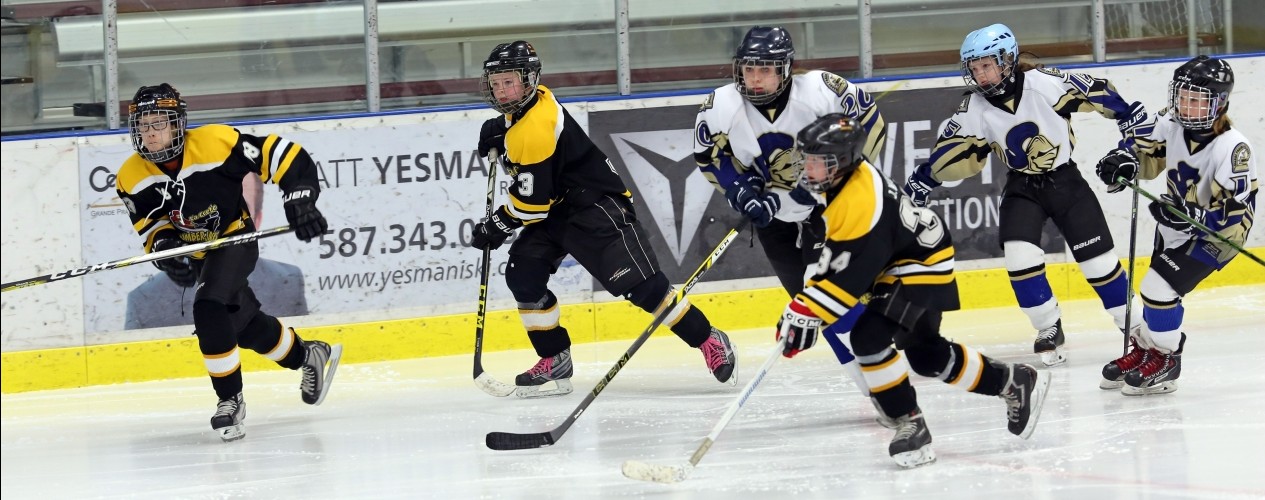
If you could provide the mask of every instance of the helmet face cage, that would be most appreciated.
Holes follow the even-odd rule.
[[[187,120],[186,111],[187,105],[176,90],[166,83],[155,87],[143,87],[138,91],[129,107],[128,123],[133,147],[143,158],[155,163],[166,162],[176,158],[184,151]],[[160,134],[168,134],[169,141],[166,146],[151,152],[145,144],[145,134],[150,131],[156,131]]]
[[[856,119],[841,113],[834,113],[822,117],[800,131],[797,136],[795,155],[793,159],[795,167],[800,169],[798,184],[808,191],[815,193],[824,193],[835,187],[847,177],[859,164],[864,155],[863,151],[866,141],[867,133]]]
[[[1190,130],[1210,130],[1221,112],[1222,98],[1210,89],[1182,81],[1172,81],[1169,86],[1169,104],[1173,112],[1174,119],[1183,127]]]
[[[826,192],[837,185],[843,178],[843,170],[840,166],[837,156],[833,153],[819,154],[805,153],[797,149],[793,160],[796,167],[800,169],[798,184],[809,192],[821,194]]]
[[[522,110],[535,96],[542,66],[539,57],[530,43],[521,40],[497,45],[484,62],[484,69],[480,84],[482,97],[491,107],[503,114],[514,114]],[[522,96],[516,100],[500,103],[491,86],[491,77],[505,73],[515,73],[522,85]]]
[[[1006,25],[994,24],[975,31],[967,35],[960,50],[962,72],[965,83],[971,91],[986,96],[995,96],[1004,93],[1014,73],[1014,67],[1017,61],[1018,47],[1017,40],[1013,33]],[[981,86],[970,69],[971,62],[992,57],[1001,72],[998,82]]]
[[[757,105],[766,104],[776,99],[789,85],[791,73],[790,58],[780,59],[774,59],[736,58],[733,63],[733,78],[739,93],[750,102]],[[773,67],[775,73],[781,77],[777,88],[770,92],[757,93],[748,88],[742,73],[745,66],[764,67]]]

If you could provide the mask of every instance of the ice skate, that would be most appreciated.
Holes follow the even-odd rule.
[[[1177,380],[1180,375],[1181,367],[1181,356],[1186,337],[1183,333],[1178,349],[1171,353],[1165,353],[1157,349],[1149,349],[1146,361],[1141,364],[1137,369],[1124,375],[1124,384],[1121,389],[1123,395],[1135,396],[1170,393],[1177,390]]]
[[[719,382],[735,385],[737,380],[736,357],[727,334],[713,327],[708,338],[699,348],[702,352],[708,368]]]
[[[1121,389],[1125,384],[1125,376],[1144,364],[1149,358],[1150,350],[1140,346],[1135,339],[1130,338],[1129,343],[1130,347],[1128,353],[1119,358],[1108,363],[1102,369],[1102,380],[1100,384],[1100,389],[1109,390]]]
[[[327,395],[341,357],[341,345],[337,344],[333,346],[321,341],[312,340],[303,342],[303,346],[306,351],[305,359],[301,367],[302,377],[300,385],[302,402],[312,405],[320,405]]]
[[[1049,375],[1037,370],[1033,366],[1025,364],[1012,364],[1008,369],[1009,379],[999,395],[1007,404],[1008,429],[1012,433],[1024,439],[1028,439],[1035,429],[1050,383]]]
[[[881,426],[888,429],[897,429],[900,424],[897,419],[887,416],[875,397],[868,397],[873,404],[877,412],[877,415],[875,421]]]
[[[570,349],[569,347],[556,355],[541,359],[538,363],[526,372],[518,375],[515,380],[517,387],[515,394],[521,398],[535,398],[569,394],[574,390],[569,379],[573,376],[573,367],[571,359]],[[553,388],[543,388],[552,381]]]
[[[210,422],[213,429],[223,441],[228,442],[243,438],[245,434],[244,423],[244,401],[241,391],[232,398],[219,401],[217,409]]]
[[[926,425],[920,409],[915,408],[912,412],[894,419],[896,432],[892,440],[889,444],[889,453],[900,467],[911,468],[935,462],[936,458],[931,446],[932,438]]]
[[[1065,340],[1060,318],[1053,326],[1039,330],[1037,337],[1034,343],[1034,352],[1040,356],[1042,362],[1047,366],[1054,366],[1062,364],[1066,362],[1067,358],[1064,346]]]

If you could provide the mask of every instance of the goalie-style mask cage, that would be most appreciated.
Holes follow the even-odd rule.
[[[483,64],[483,74],[481,80],[481,90],[483,98],[491,107],[504,114],[513,114],[523,109],[535,96],[542,65],[537,53],[529,42],[521,40],[497,45],[491,52]],[[500,102],[493,91],[489,76],[510,72],[516,73],[523,87],[521,97],[505,102]]]
[[[737,48],[733,63],[733,79],[740,94],[753,104],[759,105],[771,102],[789,87],[794,50],[791,37],[787,31],[780,27],[768,27],[756,26],[749,30]],[[742,70],[743,66],[771,66],[781,79],[779,85],[774,91],[757,93],[748,88],[743,77]]]
[[[1215,122],[1227,109],[1229,96],[1234,84],[1234,75],[1228,63],[1221,59],[1201,55],[1185,63],[1176,70],[1169,87],[1169,105],[1174,117],[1184,128],[1194,131],[1203,131],[1212,129]]]
[[[156,86],[143,86],[136,92],[129,107],[129,127],[133,148],[144,158],[155,163],[167,162],[179,156],[184,150],[187,120],[187,104],[180,96],[179,92],[167,82]]]
[[[867,136],[866,132],[856,119],[841,113],[834,113],[819,118],[797,134],[796,161],[801,169],[799,185],[810,192],[817,193],[824,193],[836,187],[855,170],[863,158]]]
[[[1002,24],[994,24],[972,32],[966,36],[960,50],[962,72],[965,83],[971,91],[986,96],[1002,95],[1014,81],[1014,73],[1018,55],[1018,46],[1016,37],[1008,27]],[[992,57],[1000,71],[1000,80],[981,85],[971,70],[971,62]]]

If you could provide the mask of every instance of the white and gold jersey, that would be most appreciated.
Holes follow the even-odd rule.
[[[1167,171],[1167,193],[1206,210],[1204,224],[1239,245],[1243,244],[1253,223],[1256,194],[1258,190],[1258,168],[1249,140],[1238,130],[1232,128],[1206,141],[1198,141],[1173,119],[1170,109],[1159,112],[1153,133],[1148,138],[1139,138],[1134,149],[1140,163],[1139,178],[1152,179]],[[1212,248],[1205,248],[1221,265],[1237,254],[1232,248],[1213,237],[1196,232],[1193,236],[1161,225],[1159,229],[1165,248],[1174,248],[1193,238],[1199,237],[1208,241]]]
[[[1134,108],[1118,94],[1108,81],[1077,73],[1062,73],[1054,69],[1045,68],[1030,70],[1017,75],[1015,84],[1021,89],[1007,98],[993,101],[974,93],[965,96],[954,115],[947,121],[932,152],[930,161],[932,177],[940,183],[968,178],[983,170],[990,152],[995,152],[1008,169],[1028,174],[1043,174],[1069,164],[1076,137],[1070,125],[1071,113],[1093,111],[1117,121],[1127,142],[1131,142],[1132,133],[1149,133],[1149,123],[1139,127],[1139,123],[1146,121],[1145,111],[1140,105]]]

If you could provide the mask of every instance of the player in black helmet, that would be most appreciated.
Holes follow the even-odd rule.
[[[862,152],[872,162],[877,161],[886,136],[886,124],[870,94],[841,77],[826,71],[792,71],[795,52],[790,32],[779,26],[755,26],[746,33],[732,56],[733,82],[716,89],[705,100],[696,118],[694,156],[700,170],[724,195],[730,206],[752,221],[765,254],[781,285],[791,297],[802,291],[808,268],[816,263],[820,252],[821,216],[813,200],[795,187],[800,171],[792,160],[797,132],[822,115],[841,112],[859,120],[866,133]],[[860,387],[865,387],[859,369],[846,345],[848,332],[831,329],[826,337],[848,376]]]
[[[284,193],[286,219],[303,242],[320,236],[328,226],[315,204],[319,190],[316,168],[308,153],[297,144],[274,135],[259,137],[245,134],[225,125],[207,125],[187,130],[187,104],[170,84],[140,87],[129,106],[128,123],[135,154],[123,163],[117,174],[117,190],[148,253],[257,230],[243,196],[243,178],[251,172],[280,187]],[[321,404],[341,355],[341,346],[303,339],[262,310],[247,280],[258,259],[258,244],[253,242],[155,262],[156,266],[174,278],[197,283],[193,308],[194,323],[200,350],[219,401],[210,425],[225,442],[244,437],[244,405],[239,346],[251,349],[284,367],[302,371],[301,398],[306,404]],[[180,297],[171,297],[172,306],[180,305]]]
[[[1148,208],[1158,223],[1150,270],[1141,281],[1144,327],[1130,337],[1130,352],[1104,366],[1101,389],[1120,389],[1125,396],[1175,392],[1181,369],[1181,357],[1186,337],[1182,330],[1184,311],[1181,299],[1213,272],[1222,268],[1239,253],[1235,248],[1193,226],[1164,207],[1168,204],[1242,247],[1253,224],[1259,170],[1247,136],[1233,127],[1227,114],[1235,77],[1227,60],[1199,55],[1178,67],[1169,86],[1169,106],[1160,112],[1152,135],[1138,139],[1133,148],[1113,150],[1098,163],[1098,174],[1113,193],[1125,188],[1117,180],[1152,179],[1167,171],[1167,193],[1162,196],[1163,203],[1153,201]]]
[[[803,291],[795,295],[778,323],[778,337],[787,337],[784,354],[788,357],[813,346],[824,323],[851,332],[851,344],[864,372],[864,381],[883,413],[896,421],[896,433],[889,445],[889,453],[900,466],[913,467],[935,461],[931,440],[902,356],[902,351],[915,372],[971,392],[1002,397],[1008,407],[1009,431],[1025,439],[1034,431],[1049,383],[1049,376],[1028,365],[1006,363],[984,356],[968,346],[947,340],[940,335],[942,313],[960,308],[953,270],[954,252],[949,233],[933,211],[915,206],[884,173],[865,159],[863,152],[867,133],[856,119],[843,114],[830,114],[815,121],[798,133],[796,162],[802,165],[799,183],[826,207],[822,255]]]
[[[510,202],[498,208],[492,217],[475,226],[472,245],[479,249],[500,247],[515,231],[522,230],[509,249],[510,259],[505,279],[515,298],[526,332],[541,361],[515,379],[519,397],[537,397],[570,393],[573,373],[568,332],[561,324],[557,297],[547,288],[548,280],[569,253],[613,295],[622,296],[645,311],[653,311],[672,289],[666,276],[662,273],[637,220],[630,193],[604,153],[599,150],[547,87],[539,84],[541,60],[529,42],[517,41],[496,46],[485,61],[481,85],[485,101],[503,115],[489,120],[482,126],[478,149],[482,156],[494,149],[502,153],[500,159],[513,181],[509,189]],[[726,334],[712,326],[705,315],[685,299],[670,312],[664,324],[690,346],[701,349],[709,370],[719,382],[735,382],[735,353]],[[553,381],[553,389],[541,387]]]

